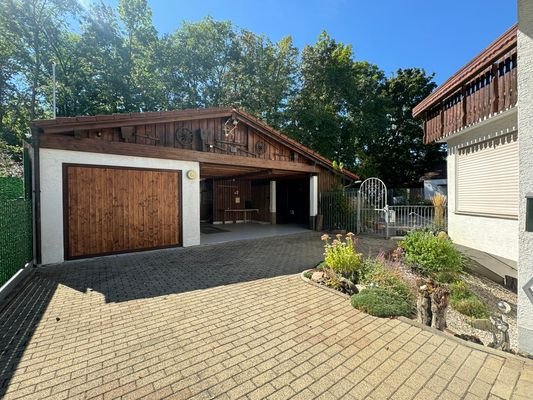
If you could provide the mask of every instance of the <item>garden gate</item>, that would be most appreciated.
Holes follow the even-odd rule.
[[[372,234],[382,236],[388,238],[389,234],[388,229],[389,215],[387,201],[387,188],[383,181],[377,178],[368,178],[360,186],[357,211],[358,215],[357,233]]]

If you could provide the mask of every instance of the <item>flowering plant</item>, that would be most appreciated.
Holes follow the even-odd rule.
[[[331,237],[325,233],[321,238],[324,242],[324,260],[326,265],[334,271],[355,282],[358,280],[359,270],[361,269],[362,261],[362,255],[356,252],[354,234],[350,232],[343,239],[343,235],[337,234],[330,243]]]

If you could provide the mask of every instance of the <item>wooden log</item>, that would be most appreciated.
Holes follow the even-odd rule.
[[[450,293],[448,288],[446,286],[442,286],[438,285],[440,286],[435,287],[431,295],[431,313],[432,311],[431,327],[435,328],[442,331],[446,328],[446,314],[449,302],[449,297]]]
[[[431,286],[427,281],[417,280],[417,285],[418,289],[416,306],[417,308],[417,321],[422,324],[429,326],[431,326],[432,319],[431,302],[431,292],[430,294]]]

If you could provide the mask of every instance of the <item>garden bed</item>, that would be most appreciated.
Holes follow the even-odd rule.
[[[413,259],[400,250],[365,259],[355,251],[358,239],[352,235],[345,237],[338,235],[330,242],[330,237],[324,234],[326,261],[314,268],[305,272],[301,275],[312,283],[323,286],[346,293],[347,297],[352,297],[352,306],[379,317],[389,317],[404,316],[417,320],[416,298],[421,279],[428,279],[428,276],[442,278],[446,283],[435,283],[449,293],[449,305],[445,313],[446,319],[445,333],[464,337],[469,336],[477,338],[486,346],[494,341],[488,317],[500,313],[496,304],[502,300],[509,304],[511,311],[504,318],[509,325],[510,347],[513,352],[517,352],[517,330],[516,326],[517,295],[504,287],[484,277],[466,272],[462,266],[470,260],[462,258],[460,266],[434,271],[418,268],[408,261]],[[446,265],[446,259],[437,257],[435,265]],[[423,251],[432,252],[431,247],[425,246]],[[439,240],[450,241],[444,234]],[[332,265],[340,265],[336,269],[329,266],[327,260]],[[455,254],[448,258],[456,261]],[[442,245],[436,241],[437,248]],[[446,243],[446,252],[450,249]],[[430,256],[428,266],[432,260]]]

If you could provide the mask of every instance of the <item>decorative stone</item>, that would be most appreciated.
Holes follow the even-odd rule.
[[[326,273],[322,271],[317,271],[312,274],[311,279],[316,282],[323,282],[328,278]]]
[[[356,285],[351,281],[343,277],[341,277],[339,281],[340,283],[340,290],[344,293],[348,294],[349,295],[357,294],[359,292]]]

